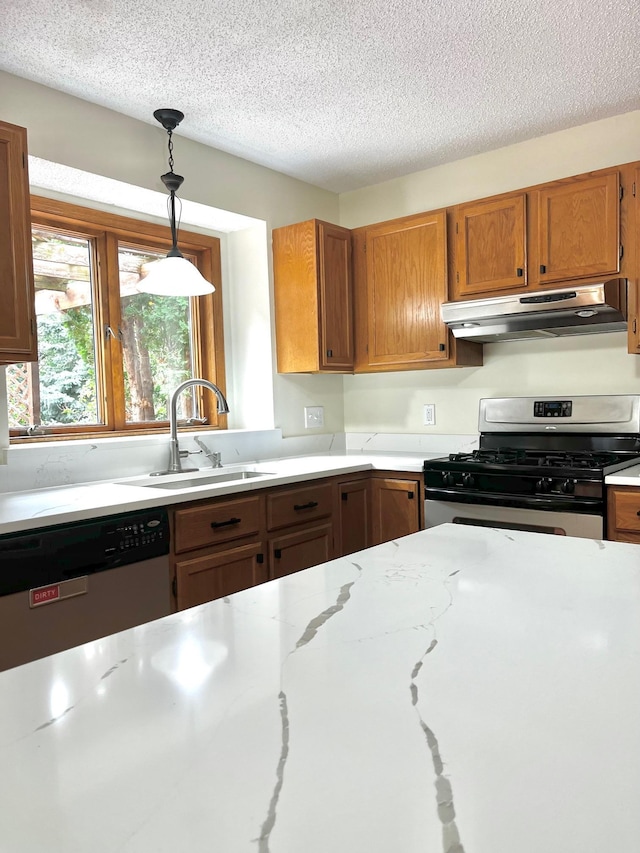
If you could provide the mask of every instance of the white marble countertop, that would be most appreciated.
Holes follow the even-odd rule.
[[[87,483],[28,491],[0,493],[0,535],[132,511],[245,492],[273,486],[372,469],[422,473],[425,459],[434,458],[443,454],[353,453],[284,458],[237,466],[225,466],[221,469],[201,469],[197,476],[234,471],[234,467],[247,468],[268,473],[260,478],[172,490],[161,488],[162,479],[139,476],[129,479],[118,477],[116,482]]]
[[[619,485],[640,487],[640,465],[636,465],[608,475],[605,479],[605,485]]]
[[[0,674],[0,849],[9,853],[211,853],[552,853],[597,853],[640,850],[640,551],[635,545],[445,525],[409,536]]]

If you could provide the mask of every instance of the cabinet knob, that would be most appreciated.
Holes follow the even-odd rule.
[[[414,492],[409,492],[408,494],[408,498],[409,500],[414,499]]]
[[[542,264],[541,264],[539,268],[541,274],[547,273],[546,272],[546,265]]]
[[[439,346],[439,351],[443,352],[444,350],[445,352],[446,347],[444,343],[440,343]]]
[[[259,564],[263,564],[264,562],[264,554],[260,553],[256,555],[256,562]]]
[[[280,559],[282,555],[281,549],[274,549],[274,556],[276,559]]]
[[[523,277],[524,273],[524,269],[520,267],[516,269],[516,276],[519,277]]]
[[[346,492],[342,492],[341,494],[341,498],[343,501],[347,501],[348,499],[348,493]]]
[[[333,353],[331,349],[328,349],[327,352],[327,357],[329,358],[333,357]]]

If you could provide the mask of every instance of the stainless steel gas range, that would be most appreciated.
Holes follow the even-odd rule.
[[[602,539],[606,528],[606,510],[605,477],[610,473],[640,462],[640,395],[618,395],[614,396],[543,397],[481,399],[479,423],[480,435],[479,450],[424,462],[426,527],[448,522]]]

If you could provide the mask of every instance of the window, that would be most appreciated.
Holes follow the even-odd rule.
[[[46,434],[65,438],[167,429],[169,394],[180,382],[193,377],[207,378],[224,389],[224,368],[219,239],[180,231],[181,250],[217,288],[212,295],[197,297],[160,297],[142,293],[138,287],[150,263],[165,255],[171,244],[168,228],[42,198],[32,197],[32,230],[39,362],[7,367],[10,431],[14,438]],[[215,397],[198,387],[181,395],[179,419],[225,428],[226,418],[217,414]]]

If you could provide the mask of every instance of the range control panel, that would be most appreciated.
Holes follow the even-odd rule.
[[[572,413],[572,401],[534,401],[534,417],[552,418],[561,417],[571,417]]]

